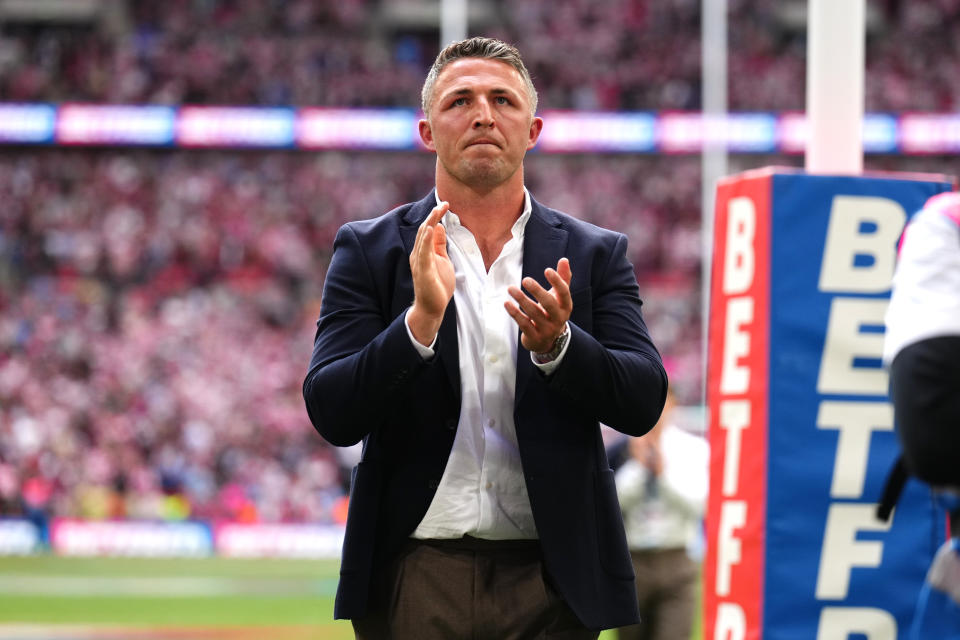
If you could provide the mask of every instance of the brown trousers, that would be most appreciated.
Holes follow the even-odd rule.
[[[539,545],[536,541],[493,541],[479,540],[468,536],[457,540],[411,541],[388,570],[375,577],[371,595],[371,610],[365,618],[352,620],[357,640],[595,640],[600,633],[586,629],[545,577]]]
[[[690,638],[696,603],[696,582],[698,574],[697,564],[690,559],[685,549],[670,549],[666,550],[631,551],[634,569],[637,577],[637,586],[641,623],[619,629],[617,637],[621,640],[686,640]]]

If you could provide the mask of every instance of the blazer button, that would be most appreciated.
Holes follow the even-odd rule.
[[[444,425],[446,429],[454,432],[457,428],[458,421],[452,418],[445,421]]]
[[[428,488],[431,490],[435,490],[437,489],[439,485],[439,481],[435,479],[431,479],[428,483]]]

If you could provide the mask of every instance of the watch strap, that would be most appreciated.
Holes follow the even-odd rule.
[[[550,350],[546,352],[536,352],[532,354],[534,361],[538,364],[547,364],[557,359],[563,351],[570,336],[569,324],[565,324],[563,332],[558,336]]]

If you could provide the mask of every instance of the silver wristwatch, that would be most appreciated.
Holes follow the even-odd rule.
[[[564,348],[569,338],[570,334],[569,325],[565,325],[564,330],[557,338],[549,351],[540,353],[533,353],[534,361],[538,364],[546,364],[557,359]]]

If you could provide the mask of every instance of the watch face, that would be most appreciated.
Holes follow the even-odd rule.
[[[534,356],[537,362],[541,364],[545,364],[556,359],[562,351],[569,337],[569,331],[565,328],[564,332],[556,339],[550,351],[541,353],[535,353]]]

